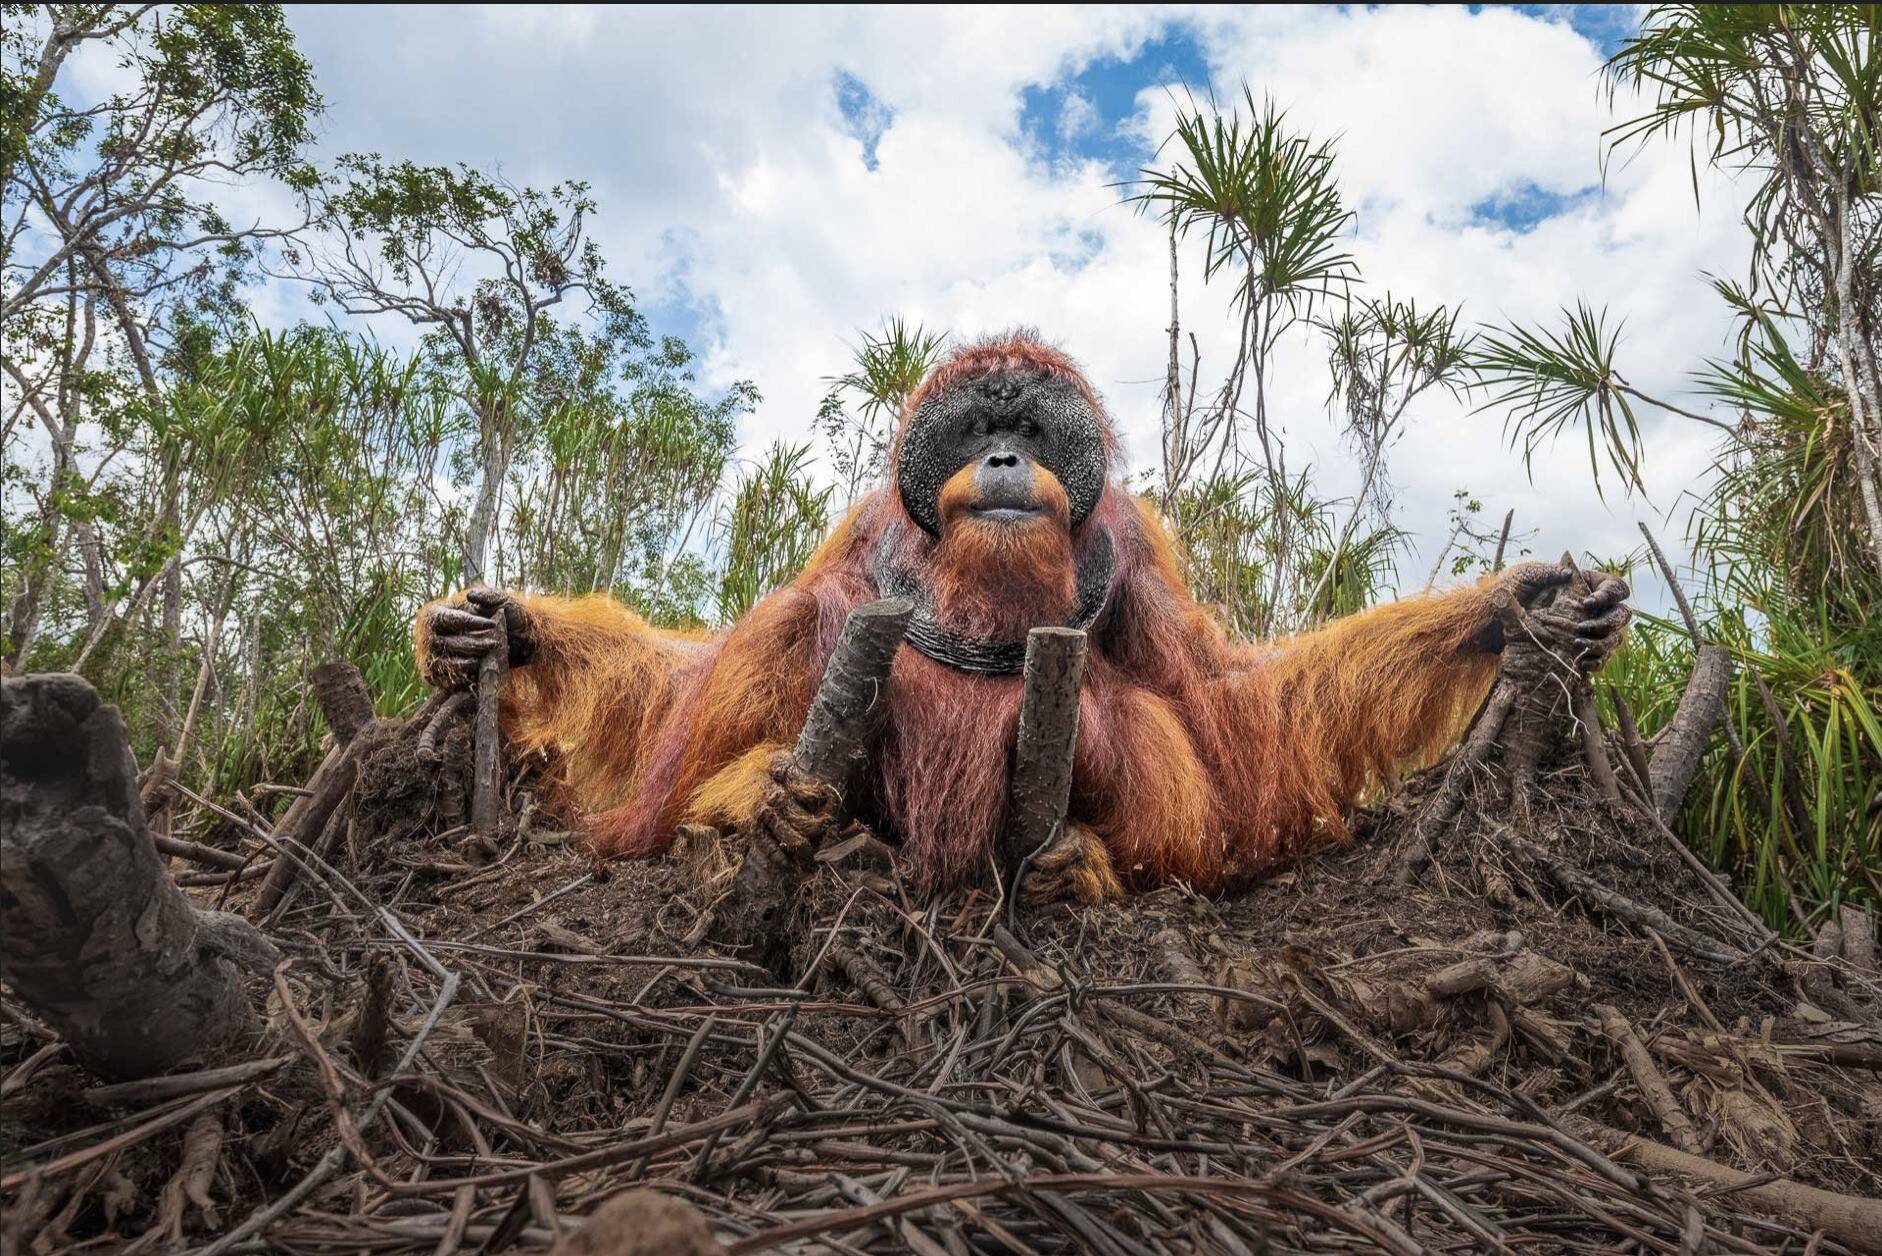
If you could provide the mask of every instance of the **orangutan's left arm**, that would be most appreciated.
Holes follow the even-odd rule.
[[[1282,643],[1261,669],[1286,719],[1318,745],[1330,792],[1342,805],[1352,805],[1364,791],[1410,765],[1431,759],[1456,739],[1494,680],[1504,632],[1495,609],[1504,592],[1528,608],[1570,577],[1567,567],[1526,562],[1469,587],[1378,606]],[[1542,612],[1564,640],[1598,659],[1611,652],[1628,617],[1626,584],[1608,576],[1594,590],[1571,605]]]

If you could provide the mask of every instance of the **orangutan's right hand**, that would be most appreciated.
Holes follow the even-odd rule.
[[[1061,826],[1050,842],[1024,865],[1018,889],[1021,900],[1032,907],[1061,901],[1088,905],[1122,898],[1124,890],[1108,850],[1098,836],[1078,825],[1067,822]]]
[[[835,789],[798,768],[790,751],[782,749],[768,762],[762,802],[746,828],[751,851],[765,860],[807,868],[815,851],[836,829],[837,799]]]
[[[492,616],[503,613],[509,648],[509,663],[511,667],[526,665],[533,656],[535,641],[530,615],[514,597],[503,591],[479,587],[426,607],[418,618],[417,639],[428,685],[445,690],[467,687],[475,677],[479,664],[496,640]]]

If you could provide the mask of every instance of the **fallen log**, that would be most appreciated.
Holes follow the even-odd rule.
[[[331,662],[314,667],[309,674],[309,680],[317,701],[337,741],[342,744],[350,743],[372,720],[374,716],[370,692],[358,667],[348,662]]]
[[[1641,928],[1660,934],[1670,946],[1709,962],[1729,966],[1744,962],[1749,955],[1675,920],[1659,907],[1637,901],[1614,890],[1541,845],[1518,840],[1511,843],[1527,861],[1567,894],[1581,899],[1591,907]],[[1567,834],[1554,830],[1549,841],[1557,850],[1567,846]]]
[[[1657,1067],[1629,1021],[1613,1005],[1601,1004],[1594,1007],[1602,1032],[1615,1046],[1647,1105],[1680,1150],[1697,1154],[1702,1145],[1699,1134],[1690,1117]]]
[[[1712,1197],[1730,1192],[1731,1197],[1758,1211],[1791,1218],[1862,1253],[1882,1253],[1882,1201],[1822,1190],[1790,1179],[1742,1171],[1689,1152],[1595,1124],[1575,1122],[1586,1130],[1591,1141],[1604,1149],[1616,1160],[1651,1172],[1677,1174],[1705,1184]]]
[[[42,674],[4,680],[0,718],[0,974],[27,1004],[65,1037],[79,1059],[100,1076],[128,1081],[164,1072],[187,1060],[214,1056],[244,1040],[258,1023],[239,978],[242,967],[266,969],[279,959],[273,944],[238,916],[195,909],[172,882],[148,834],[133,761],[119,714],[77,675]]]
[[[320,665],[310,673],[310,684],[334,735],[334,744],[308,785],[309,793],[296,798],[273,831],[275,844],[295,856],[317,848],[334,812],[346,801],[356,779],[357,763],[354,751],[358,735],[372,719],[371,699],[363,677],[355,665],[343,662]],[[298,878],[301,859],[278,853],[249,907],[251,917],[262,920],[278,908]]]

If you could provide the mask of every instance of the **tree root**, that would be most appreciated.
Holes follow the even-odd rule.
[[[1766,1176],[1734,1169],[1707,1158],[1595,1124],[1577,1122],[1589,1140],[1605,1148],[1614,1159],[1657,1173],[1678,1174],[1709,1185],[1714,1196],[1729,1191],[1736,1200],[1767,1213],[1792,1218],[1810,1230],[1822,1232],[1860,1253],[1882,1253],[1882,1200],[1862,1198],[1824,1190],[1783,1178],[1766,1181]]]

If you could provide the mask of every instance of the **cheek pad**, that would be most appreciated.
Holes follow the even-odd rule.
[[[1070,500],[1072,526],[1077,526],[1091,514],[1104,490],[1108,470],[1104,444],[1098,425],[1081,399],[1074,397],[1067,399],[1051,398],[1035,408],[1034,417],[1040,427],[1039,435],[1020,444],[1029,448],[1032,457],[1060,480]]]
[[[941,487],[952,474],[960,469],[972,453],[973,439],[953,430],[952,417],[944,412],[947,407],[925,407],[912,418],[902,443],[896,470],[896,478],[903,506],[910,517],[927,533],[939,534],[937,505]]]

